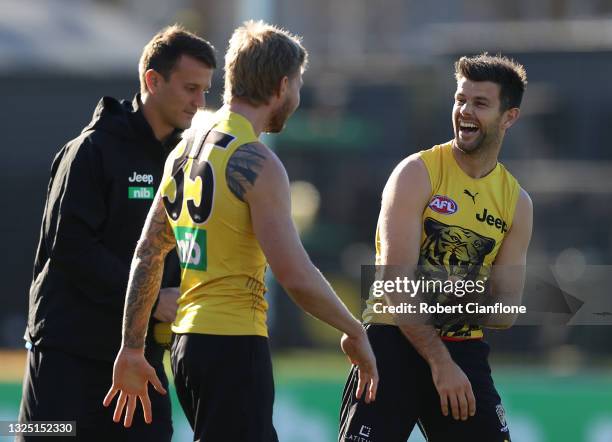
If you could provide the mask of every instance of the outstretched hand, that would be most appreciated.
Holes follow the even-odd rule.
[[[113,417],[113,422],[119,422],[127,403],[124,421],[124,427],[131,427],[134,413],[137,406],[137,399],[139,399],[143,409],[145,423],[152,423],[152,417],[151,404],[148,393],[148,382],[152,384],[156,391],[163,395],[167,393],[152,366],[147,362],[142,349],[136,349],[122,348],[118,354],[114,364],[113,375],[113,384],[103,400],[103,405],[108,408],[115,396],[119,393]]]
[[[343,351],[349,359],[358,369],[358,384],[355,398],[360,399],[364,391],[366,391],[365,402],[369,403],[375,400],[379,378],[374,354],[364,329],[363,334],[353,337],[344,334],[341,339],[341,347]]]

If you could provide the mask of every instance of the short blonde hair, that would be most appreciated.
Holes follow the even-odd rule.
[[[277,91],[283,76],[291,77],[306,68],[308,53],[301,44],[301,38],[292,34],[285,30],[261,21],[248,21],[235,30],[229,42],[229,46],[225,58],[225,80],[224,101],[228,104],[232,98],[241,98],[255,106],[267,104],[272,96]]]

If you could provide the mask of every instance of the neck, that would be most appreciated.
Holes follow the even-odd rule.
[[[153,101],[148,93],[143,93],[141,96],[143,114],[145,119],[151,127],[155,137],[158,141],[162,142],[166,140],[174,130],[175,128],[164,122],[161,116],[154,106]]]
[[[256,136],[259,137],[261,133],[264,129],[269,119],[270,110],[268,105],[263,105],[256,107],[242,100],[233,98],[228,106],[230,111],[241,115],[247,119],[252,125]]]
[[[499,152],[501,147],[501,142],[495,146],[489,146],[479,150],[478,152],[466,153],[458,148],[455,140],[453,140],[452,147],[452,152],[455,159],[460,168],[469,176],[476,179],[481,178],[489,174],[497,165]]]

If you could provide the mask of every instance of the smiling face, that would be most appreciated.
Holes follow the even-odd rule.
[[[151,91],[157,111],[163,124],[174,129],[179,129],[183,130],[189,128],[196,111],[205,106],[205,93],[210,89],[213,71],[210,67],[198,60],[188,55],[182,55],[170,73],[167,80],[160,74],[153,70],[151,81],[154,85]]]
[[[489,81],[473,81],[463,77],[458,80],[452,116],[456,147],[465,153],[471,154],[499,146],[506,129],[511,126],[518,116],[518,108],[513,108],[502,112],[500,98],[500,85]]]

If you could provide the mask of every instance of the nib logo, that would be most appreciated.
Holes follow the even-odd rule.
[[[130,186],[128,189],[128,199],[147,199],[151,200],[154,198],[155,192],[153,187],[139,187]]]
[[[177,244],[177,249],[181,267],[187,269],[207,271],[207,251],[206,230],[193,228],[180,227],[176,227],[174,231]]]

